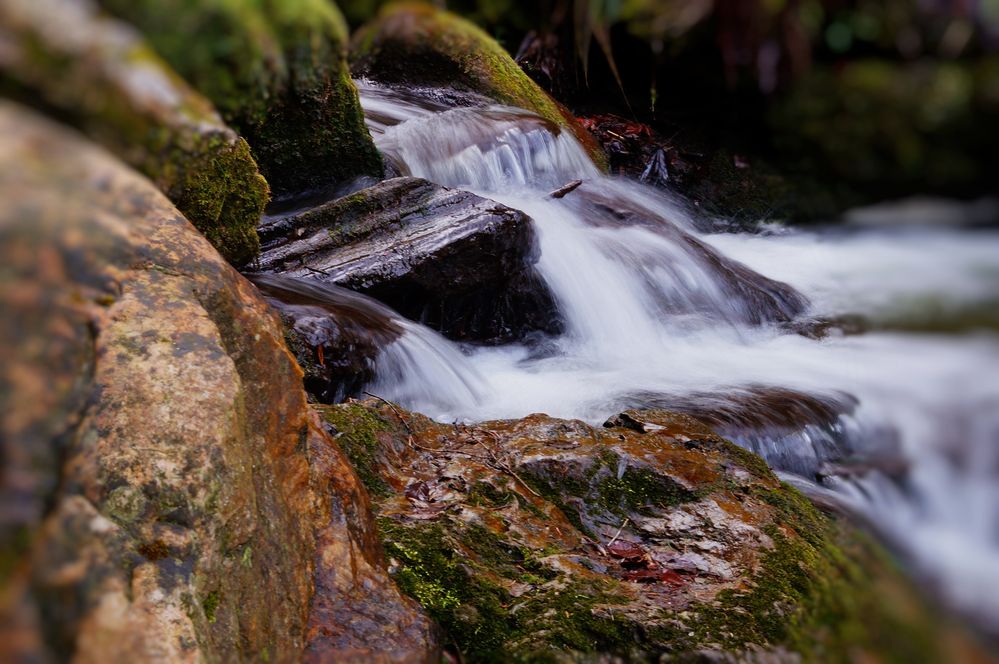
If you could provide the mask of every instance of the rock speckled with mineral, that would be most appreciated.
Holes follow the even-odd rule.
[[[0,426],[4,464],[0,482],[3,592],[0,596],[0,660],[67,659],[84,662],[139,661],[367,661],[375,651],[389,661],[422,661],[435,651],[430,624],[414,604],[400,596],[385,571],[364,487],[307,405],[300,370],[285,346],[279,321],[251,284],[234,271],[150,182],[83,138],[8,102],[0,103],[0,191],[9,203],[0,210],[0,253],[5,267],[0,278]]]
[[[662,411],[626,411],[599,427],[543,415],[471,425],[441,424],[371,399],[327,408],[321,411],[373,495],[390,568],[398,583],[438,620],[468,661],[596,661],[845,662],[863,656],[879,661],[939,661],[941,655],[932,636],[933,617],[872,543],[837,520],[818,512],[803,495],[778,480],[760,458],[728,442],[689,416]]]

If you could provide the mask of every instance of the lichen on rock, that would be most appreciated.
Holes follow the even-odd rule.
[[[277,196],[291,195],[362,175],[382,176],[381,160],[364,125],[363,116],[346,62],[347,27],[335,4],[327,0],[206,0],[200,3],[178,0],[100,0],[102,6],[142,29],[154,48],[187,80],[216,104],[225,119],[247,139],[262,171]]]
[[[662,411],[627,411],[601,428],[542,415],[473,425],[442,425],[377,400],[326,407],[322,412],[376,494],[375,507],[391,571],[401,588],[420,602],[441,625],[467,661],[618,661],[847,662],[866,655],[881,661],[947,661],[933,637],[934,618],[874,543],[839,520],[819,512],[804,496],[778,480],[759,457],[732,444],[689,416]]]
[[[374,20],[362,27],[351,40],[351,66],[355,75],[381,82],[445,87],[477,93],[499,103],[532,111],[558,127],[571,131],[585,147],[599,166],[606,168],[606,157],[599,146],[573,115],[538,86],[497,42],[475,25],[456,15],[436,8],[429,3],[399,2],[385,6]]]
[[[101,14],[88,0],[12,0],[0,4],[0,91],[42,109],[79,128],[154,181],[229,261],[241,265],[255,256],[259,246],[255,229],[268,198],[268,189],[245,142],[224,124],[210,103],[180,79],[130,26]]]
[[[82,137],[6,100],[0,103],[0,192],[9,203],[0,212],[0,441],[4,463],[0,481],[0,591],[0,661],[295,661],[364,660],[375,649],[388,660],[418,661],[432,657],[436,645],[428,621],[413,603],[399,595],[386,573],[364,489],[341,452],[310,409],[301,382],[302,374],[285,345],[279,320],[251,284],[239,275],[149,181]]]

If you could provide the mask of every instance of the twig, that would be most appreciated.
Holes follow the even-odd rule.
[[[329,277],[329,272],[324,270],[310,267],[311,266],[302,265],[303,268],[311,272],[324,275]]]
[[[581,535],[581,539],[592,546],[602,555],[607,555],[606,549],[598,542],[584,535]]]
[[[581,180],[575,180],[568,183],[562,187],[550,193],[549,197],[557,199],[560,199],[573,191],[580,186],[584,182]]]
[[[498,458],[495,451],[473,436],[471,438],[473,442],[483,447],[489,454],[494,464],[500,469],[509,474],[531,493],[538,498],[543,497],[536,491],[524,480],[507,464]],[[492,434],[492,432],[480,429],[476,429],[476,431],[482,431],[488,434]],[[499,437],[493,434],[496,439]]]
[[[366,391],[362,393],[384,403],[392,409],[401,421],[410,435],[411,437],[414,433],[408,422],[399,409],[391,402],[379,396]]]
[[[608,548],[617,540],[624,528],[629,522],[629,518],[626,517],[619,528],[616,533],[610,541],[607,546]]]

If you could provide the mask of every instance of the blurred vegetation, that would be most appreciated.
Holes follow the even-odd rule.
[[[795,197],[772,205],[774,214],[801,219],[824,218],[855,204],[919,193],[971,197],[998,192],[995,175],[999,162],[999,0],[541,0],[530,4],[508,0],[451,0],[437,3],[479,24],[509,50],[533,79],[581,115],[616,114],[648,124],[666,139],[662,147],[697,163],[689,171],[711,171],[710,163],[747,163],[737,190],[759,190],[777,171],[787,181],[778,189]],[[344,0],[340,5],[353,26],[369,18],[381,3],[376,0]]]

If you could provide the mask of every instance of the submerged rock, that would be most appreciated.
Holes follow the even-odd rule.
[[[268,301],[279,313],[285,326],[287,342],[303,370],[305,389],[322,402],[335,403],[355,395],[374,378],[375,363],[381,349],[398,338],[403,332],[397,314],[375,300],[343,288],[310,280],[264,275],[251,275],[251,279]]]
[[[184,83],[152,50],[130,26],[101,14],[89,0],[9,0],[0,4],[0,91],[51,113],[84,131],[155,182],[159,187],[230,262],[244,264],[257,253],[258,243],[255,229],[268,198],[268,186],[259,173],[245,141],[223,123],[211,103]]]
[[[840,522],[817,511],[800,493],[778,481],[760,458],[722,439],[688,416],[661,411],[631,411],[600,428],[541,415],[469,426],[438,424],[384,402],[365,401],[324,408],[322,412],[373,495],[391,571],[398,583],[438,620],[467,661],[843,661],[872,656],[877,661],[945,661],[934,620],[873,544]]]
[[[142,29],[158,52],[186,79],[214,102],[224,116],[249,142],[260,167],[278,197],[365,175],[381,177],[381,160],[364,125],[363,116],[347,64],[347,27],[336,5],[327,0],[233,0],[225,2],[196,2],[173,0],[100,0],[101,5]]]
[[[584,186],[565,201],[577,209],[580,217],[597,226],[646,226],[662,237],[670,240],[705,276],[705,283],[717,283],[719,291],[725,298],[725,313],[745,323],[756,325],[767,323],[788,323],[807,310],[809,303],[806,297],[788,284],[768,278],[744,265],[725,256],[694,235],[670,220],[658,215],[649,208],[616,192]],[[682,298],[674,296],[661,297],[660,305],[666,315],[684,314],[693,311],[717,311],[719,302],[707,300],[715,294],[693,291]],[[640,246],[627,259],[639,262],[645,259],[640,252]],[[660,267],[652,264],[645,269]]]
[[[369,661],[375,653],[387,660],[418,661],[431,658],[435,642],[428,621],[413,603],[401,597],[387,576],[364,488],[307,404],[299,369],[284,344],[280,323],[253,286],[234,271],[147,180],[75,134],[6,102],[0,102],[0,193],[7,203],[0,211],[0,420],[3,466],[0,476],[0,661]]]
[[[258,270],[334,283],[373,296],[407,317],[420,321],[453,338],[497,341],[516,338],[531,330],[559,331],[559,320],[550,293],[531,269],[539,255],[531,220],[524,213],[464,191],[449,189],[418,178],[405,177],[392,179],[300,214],[276,220],[260,228],[265,248],[257,265]]]
[[[384,83],[453,88],[482,95],[496,102],[534,112],[557,127],[571,131],[587,149],[596,163],[606,169],[606,158],[599,146],[574,116],[537,85],[496,41],[475,25],[455,15],[426,3],[402,2],[385,6],[375,19],[361,28],[351,40],[351,66],[355,75]]]

